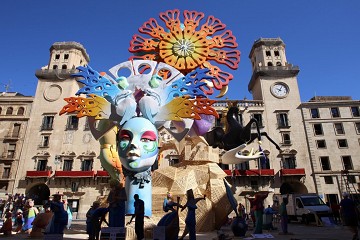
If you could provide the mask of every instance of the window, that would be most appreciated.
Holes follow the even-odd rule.
[[[337,118],[340,117],[339,109],[336,107],[330,109],[331,113],[331,115],[333,118]]]
[[[352,170],[353,168],[351,156],[342,156],[342,158],[343,166],[344,170]]]
[[[260,113],[256,113],[252,115],[252,119],[253,117],[256,121],[257,120],[259,127],[263,127],[262,114]],[[254,128],[256,127],[255,123],[253,123],[252,126]]]
[[[311,118],[320,118],[319,111],[317,108],[313,108],[310,110],[311,116]]]
[[[4,179],[10,178],[10,174],[11,168],[9,167],[4,167],[3,172],[2,178],[6,178]]]
[[[84,131],[89,131],[90,129],[89,125],[89,121],[88,118],[86,118],[84,127]]]
[[[71,171],[72,169],[73,164],[73,160],[71,159],[66,159],[64,160],[63,171]]]
[[[42,138],[41,143],[39,147],[43,147],[45,148],[49,147],[49,143],[50,137],[49,135],[43,135]]]
[[[324,176],[325,184],[333,184],[334,183],[333,180],[332,176]]]
[[[272,62],[268,62],[267,65],[268,66],[273,66]]]
[[[251,180],[250,183],[252,189],[256,191],[260,189],[259,188],[258,181],[254,180]]]
[[[276,62],[276,66],[282,66],[281,62]]]
[[[270,169],[270,162],[268,157],[265,153],[263,156],[259,158],[259,162],[260,164],[259,168],[262,169]]]
[[[342,123],[334,123],[335,134],[337,135],[341,135],[345,134],[344,130],[343,125]]]
[[[71,211],[72,213],[76,212],[77,213],[79,209],[79,199],[68,199],[68,205],[71,209]],[[73,192],[75,192],[79,191],[77,189],[79,188],[76,188],[76,191],[73,191],[73,187],[71,187],[72,191]],[[74,182],[73,182],[71,186],[73,186]],[[77,187],[79,184],[80,183],[77,183]]]
[[[269,57],[271,56],[271,52],[270,51],[266,51],[266,56]]]
[[[324,140],[316,140],[317,149],[318,148],[326,148],[326,141]]]
[[[347,179],[348,183],[355,184],[356,182],[356,177],[354,175],[351,175],[347,176]]]
[[[68,117],[67,130],[76,130],[78,129],[78,125],[79,119],[75,116],[70,116]]]
[[[241,126],[243,126],[243,116],[240,112],[236,117],[236,119]]]
[[[219,118],[216,119],[215,126],[219,127],[223,127],[222,120],[221,122],[222,118],[222,114],[221,113],[217,114],[219,115]]]
[[[42,128],[40,129],[45,130],[52,130],[53,128],[53,126],[54,116],[44,116],[42,126]]]
[[[360,122],[355,122],[355,127],[357,134],[360,134]]]
[[[54,70],[59,68],[58,67],[57,65],[53,65],[53,68]]]
[[[55,57],[56,60],[60,59],[60,54],[56,54]]]
[[[331,166],[330,164],[329,157],[327,156],[322,156],[324,157],[320,157],[320,159],[322,170],[331,170]]]
[[[38,160],[37,169],[35,170],[40,171],[45,171],[47,166],[47,160]]]
[[[274,51],[274,53],[275,57],[279,57],[280,56],[279,51]]]
[[[314,134],[317,135],[323,135],[322,125],[320,124],[314,124],[313,126],[314,130]]]
[[[359,107],[351,107],[352,116],[355,117],[360,117],[360,114]]]
[[[84,171],[92,171],[93,161],[92,159],[86,159],[82,161],[82,163],[81,170]]]
[[[285,169],[295,169],[296,167],[296,157],[294,156],[284,156],[283,159],[282,163],[283,165],[282,167]]]
[[[15,156],[16,144],[10,144],[8,145],[7,158],[15,158]]]
[[[180,162],[179,159],[180,158],[170,157],[169,162],[169,166],[172,166],[179,163]]]
[[[243,162],[243,163],[236,164],[236,169],[241,170],[249,170],[250,168],[248,160],[247,162]]]
[[[286,145],[290,145],[291,144],[290,133],[286,132],[287,133],[281,133],[282,135],[282,140],[283,140],[282,144]]]
[[[15,137],[19,137],[20,134],[21,124],[15,123],[13,127],[12,135],[10,136]]]
[[[69,58],[69,54],[64,54],[64,60],[70,59]]]
[[[8,107],[6,113],[6,115],[12,115],[13,111],[13,108],[12,107]]]
[[[338,140],[338,144],[339,148],[347,148],[348,147],[347,140],[345,139],[338,139],[337,142]]]
[[[17,115],[21,116],[19,115],[24,115],[24,108],[22,107],[20,107],[17,112]]]
[[[0,116],[2,113],[2,108],[0,106]]]
[[[67,65],[63,64],[65,65],[62,65],[62,69],[67,69]]]
[[[278,116],[277,117],[278,127],[280,128],[289,127],[290,125],[288,119],[288,114],[286,113],[280,113],[276,115]]]

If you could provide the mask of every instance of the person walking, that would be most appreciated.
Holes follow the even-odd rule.
[[[63,232],[65,228],[68,223],[68,214],[65,209],[62,200],[62,195],[58,193],[53,195],[53,199],[50,203],[50,207],[52,212],[54,213],[52,221],[50,228],[50,234],[63,234]]]
[[[194,198],[193,190],[189,189],[188,191],[187,189],[187,200],[186,204],[182,207],[182,212],[186,207],[188,211],[187,214],[185,221],[186,224],[185,229],[180,239],[184,239],[184,238],[189,232],[189,239],[192,240],[196,240],[196,218],[195,211],[198,207],[196,205],[198,201],[207,199],[205,194],[202,198]]]
[[[144,238],[144,214],[145,210],[144,205],[144,201],[140,199],[138,194],[135,194],[134,197],[135,200],[134,205],[135,211],[127,225],[131,224],[132,221],[135,217],[135,232],[137,236],[137,240],[140,240]]]
[[[279,211],[281,222],[282,234],[288,234],[288,216],[286,206],[288,203],[288,194],[287,197],[284,197],[282,203],[280,204]]]
[[[348,226],[353,234],[353,238],[351,239],[355,240],[359,239],[358,236],[358,221],[356,207],[355,202],[351,199],[349,198],[349,194],[345,192],[344,194],[343,192],[343,198],[340,203],[340,212],[342,219],[343,224],[344,226]]]
[[[124,187],[123,184],[118,181],[119,180],[112,179],[111,181],[110,179],[110,184],[111,190],[108,196],[107,201],[109,204],[109,227],[124,227],[125,225],[125,203],[127,200],[127,195]]]
[[[254,199],[249,199],[250,202],[253,207],[255,218],[255,229],[254,234],[262,234],[263,220],[263,214],[264,206],[263,202],[265,198],[266,199],[268,195],[268,192],[257,192]]]
[[[86,214],[86,231],[89,236],[89,240],[94,240],[95,238],[95,231],[92,220],[93,220],[92,216],[96,209],[98,209],[100,205],[100,202],[98,201],[94,201],[92,205]]]

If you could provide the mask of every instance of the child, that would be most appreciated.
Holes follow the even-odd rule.
[[[16,213],[16,219],[15,219],[17,227],[15,230],[16,233],[20,233],[22,229],[23,225],[23,213],[21,209],[18,209]]]

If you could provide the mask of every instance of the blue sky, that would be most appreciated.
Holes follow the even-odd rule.
[[[37,79],[34,74],[36,70],[48,64],[50,47],[54,42],[65,41],[75,41],[83,44],[90,56],[90,66],[99,71],[106,71],[116,64],[126,61],[131,54],[128,51],[129,43],[133,34],[138,33],[138,28],[151,17],[156,18],[160,24],[159,13],[171,9],[202,11],[206,16],[213,15],[226,24],[236,37],[241,53],[241,60],[238,70],[233,70],[223,67],[234,75],[234,79],[230,82],[230,89],[226,97],[233,99],[253,98],[246,88],[251,76],[251,66],[248,56],[254,41],[261,37],[268,38],[279,37],[286,43],[286,53],[288,62],[298,66],[300,70],[298,78],[302,101],[307,101],[315,95],[320,96],[330,95],[349,96],[359,101],[360,78],[356,67],[360,54],[359,40],[360,36],[360,0],[339,1],[301,0],[294,1],[284,0],[273,1],[263,0],[256,1],[234,0],[166,0],[100,1],[90,0],[82,1],[72,0],[52,1],[1,0],[0,13],[0,29],[1,33],[0,44],[0,91],[5,91],[4,84],[10,83],[10,90],[29,95],[35,95]]]

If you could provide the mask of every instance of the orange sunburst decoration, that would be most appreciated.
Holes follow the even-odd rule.
[[[214,88],[225,94],[229,81],[233,79],[233,75],[222,70],[217,66],[212,65],[209,61],[214,61],[220,65],[223,64],[232,69],[237,69],[240,59],[240,50],[234,50],[238,45],[235,37],[230,30],[223,31],[226,25],[213,16],[209,16],[204,24],[200,26],[200,21],[204,18],[204,14],[200,12],[184,10],[183,14],[184,18],[183,23],[180,20],[180,11],[176,9],[160,13],[159,17],[166,25],[167,31],[152,17],[139,28],[139,32],[152,36],[148,39],[136,34],[134,35],[130,43],[129,51],[136,55],[129,58],[131,59],[153,60],[165,63],[174,67],[184,74],[186,74],[198,67],[210,69],[210,74],[215,78],[202,89],[208,96],[214,93]],[[218,35],[213,35],[217,33],[221,33]]]

